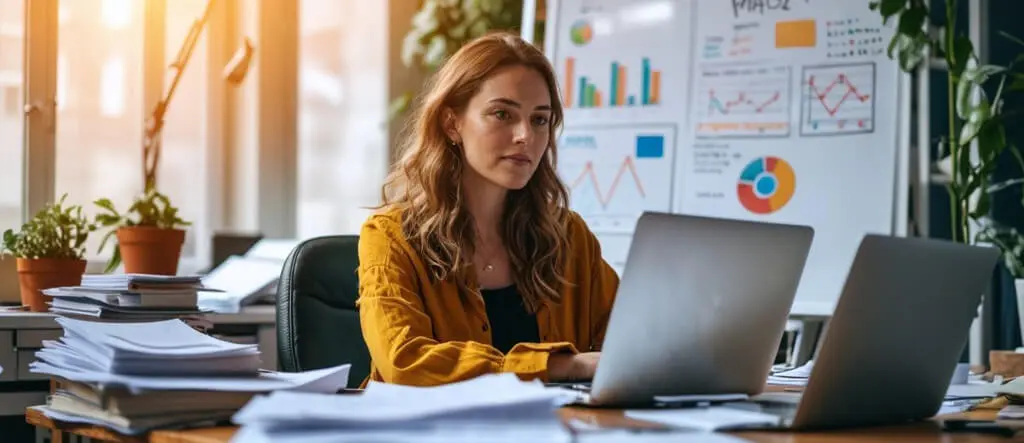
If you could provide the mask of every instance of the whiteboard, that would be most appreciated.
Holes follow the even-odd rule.
[[[558,0],[549,2],[545,49],[556,69],[566,117],[564,133],[559,137],[559,174],[571,189],[570,206],[584,217],[601,242],[605,258],[621,273],[637,217],[645,210],[805,225],[815,228],[815,238],[792,310],[794,314],[831,315],[860,240],[865,233],[902,234],[907,195],[905,171],[908,115],[905,77],[884,52],[895,30],[868,8],[869,0]]]

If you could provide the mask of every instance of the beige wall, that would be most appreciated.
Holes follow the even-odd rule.
[[[389,98],[393,99],[408,91],[418,94],[427,77],[425,74],[414,69],[406,68],[402,63],[400,55],[404,38],[411,25],[411,20],[417,9],[417,2],[409,0],[391,0],[389,6],[388,50],[389,54],[388,64],[389,68]],[[388,132],[388,144],[392,159],[397,153],[395,148],[409,112],[406,112],[389,123]]]

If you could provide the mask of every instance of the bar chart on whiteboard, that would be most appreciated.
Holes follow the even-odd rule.
[[[578,124],[588,125],[599,122],[670,122],[685,114],[685,87],[688,76],[682,48],[688,48],[689,31],[672,20],[675,14],[685,14],[678,3],[658,0],[561,0],[553,6],[558,12],[558,29],[553,31],[551,51],[552,63],[557,73],[561,99],[565,111],[567,126]]]

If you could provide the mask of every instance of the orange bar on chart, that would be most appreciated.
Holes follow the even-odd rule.
[[[616,104],[619,106],[625,106],[626,102],[626,98],[625,91],[627,83],[626,74],[626,68],[623,66],[619,66],[618,71],[618,80],[617,91],[613,92],[616,94]]]
[[[656,104],[660,103],[660,71],[655,70],[651,74],[651,91],[650,104]]]
[[[815,20],[799,20],[797,21],[785,21],[776,23],[775,44],[776,48],[807,48],[816,46],[816,24]]]
[[[574,58],[568,56],[565,61],[565,76],[563,82],[565,90],[564,103],[564,107],[571,107],[573,94],[573,85],[574,81],[573,77],[574,71]]]
[[[594,95],[594,101],[593,106],[596,107],[601,107],[602,105],[602,96],[600,92],[595,90]]]

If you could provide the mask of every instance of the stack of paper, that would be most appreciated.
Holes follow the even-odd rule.
[[[98,323],[58,317],[57,321],[64,329],[65,335],[58,341],[44,341],[44,348],[36,353],[37,358],[59,367],[76,370],[95,371],[121,375],[255,375],[259,370],[261,362],[257,345],[242,345],[220,340],[196,331],[180,321],[172,320],[144,323]]]
[[[564,391],[547,389],[540,383],[522,382],[513,373],[487,375],[462,382],[435,387],[412,387],[371,382],[365,391],[358,395],[324,395],[283,392],[276,392],[268,396],[255,398],[233,417],[233,421],[243,427],[232,441],[240,442],[263,441],[286,442],[409,440],[426,442],[471,441],[529,441],[564,442],[571,441],[571,435],[558,418],[556,409],[566,401]]]
[[[282,271],[284,261],[269,259],[238,256],[231,256],[201,279],[205,287],[218,288],[218,291],[200,291],[198,302],[199,308],[219,313],[237,313],[242,307],[273,295],[276,289],[276,284]]]
[[[295,374],[259,372],[260,358],[256,346],[230,343],[200,333],[179,320],[139,323],[100,323],[58,317],[57,322],[64,328],[64,335],[57,341],[44,341],[44,348],[36,353],[37,361],[30,364],[31,371],[57,377],[61,386],[41,409],[45,415],[58,420],[99,424],[126,434],[136,434],[157,428],[206,424],[209,420],[226,420],[256,394],[282,389],[293,389],[312,392],[335,393],[347,384],[349,365]]]
[[[252,304],[266,302],[272,303],[276,296],[277,285],[287,257],[301,243],[300,239],[261,239],[242,255],[232,255],[202,278],[202,282],[208,287],[218,288],[220,292],[201,291],[199,295],[199,308],[218,313],[237,313],[245,306]]]
[[[771,374],[767,379],[767,383],[773,385],[804,386],[807,384],[814,365],[813,359],[802,366],[791,369],[785,370]]]
[[[100,321],[153,321],[177,318],[198,320],[203,312],[198,309],[198,294],[200,290],[215,291],[211,288],[205,288],[199,276],[167,276],[136,274],[88,274],[83,276],[81,286],[49,288],[42,292],[52,298],[50,311],[63,316]]]

